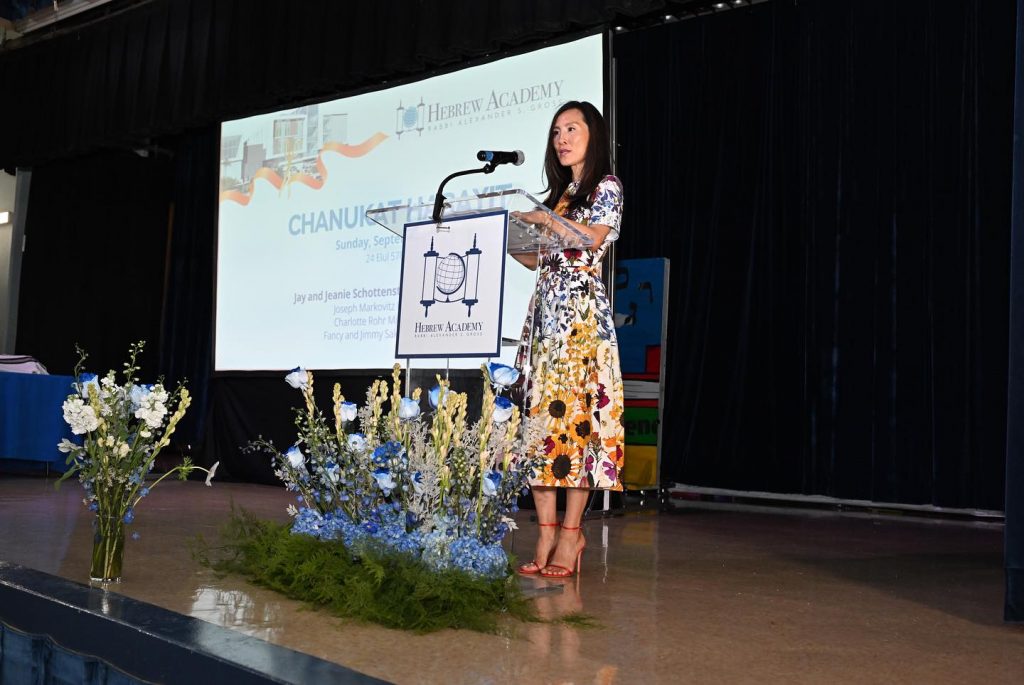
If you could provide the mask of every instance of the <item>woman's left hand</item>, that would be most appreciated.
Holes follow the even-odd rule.
[[[546,227],[550,224],[550,215],[542,210],[533,210],[528,212],[512,212],[510,216],[526,223],[540,225]]]

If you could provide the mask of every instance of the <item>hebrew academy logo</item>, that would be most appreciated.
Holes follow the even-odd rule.
[[[428,317],[431,305],[442,303],[461,303],[467,307],[467,317],[471,316],[473,306],[479,302],[478,293],[481,250],[477,246],[477,235],[473,234],[472,246],[461,253],[452,250],[443,256],[435,249],[434,239],[432,236],[429,250],[424,253],[424,265],[420,304],[424,306],[424,318]]]
[[[400,102],[396,110],[396,136],[400,139],[402,134],[414,131],[421,135],[424,128],[425,114],[425,105],[421,97],[420,104],[406,107]]]

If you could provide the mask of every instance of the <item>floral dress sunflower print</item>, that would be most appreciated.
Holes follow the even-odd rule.
[[[530,485],[622,490],[619,474],[623,464],[624,431],[622,426],[623,390],[613,315],[600,274],[600,263],[609,243],[618,237],[623,204],[621,183],[615,176],[607,176],[597,185],[591,206],[575,210],[566,217],[584,225],[599,224],[612,228],[599,250],[571,249],[542,256],[537,288],[529,307],[534,316],[528,317],[519,346],[517,366],[522,369],[533,338],[528,413],[545,427],[538,443],[533,446],[544,460],[535,471]],[[554,210],[565,217],[570,195],[577,189],[572,183]]]

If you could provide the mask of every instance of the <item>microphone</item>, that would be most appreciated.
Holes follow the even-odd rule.
[[[522,165],[526,159],[524,153],[520,150],[510,152],[504,151],[496,151],[482,150],[477,153],[477,157],[479,161],[488,162],[494,165],[510,163],[517,166]]]

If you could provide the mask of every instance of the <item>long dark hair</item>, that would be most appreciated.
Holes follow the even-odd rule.
[[[590,198],[597,186],[603,178],[611,173],[610,148],[608,128],[604,118],[594,105],[586,101],[569,101],[562,105],[555,113],[549,125],[544,165],[544,171],[548,184],[547,189],[549,193],[543,203],[551,210],[555,207],[572,180],[572,169],[561,165],[552,145],[552,131],[559,116],[567,110],[576,109],[582,112],[585,123],[588,129],[589,139],[579,184],[575,192],[570,198],[569,211],[591,204]]]

